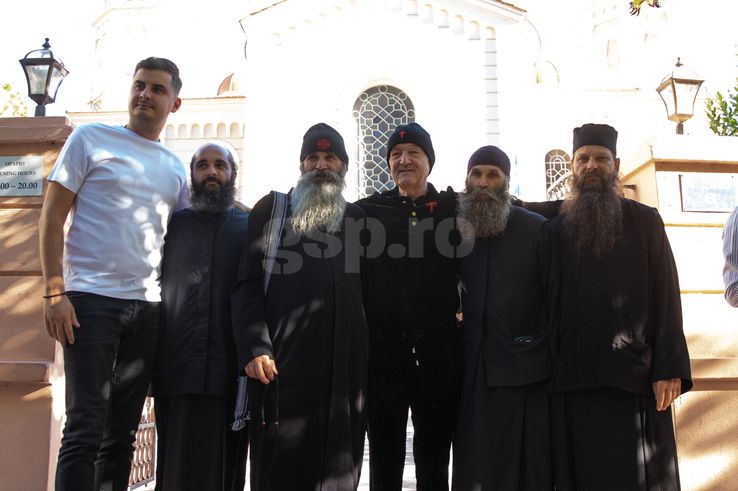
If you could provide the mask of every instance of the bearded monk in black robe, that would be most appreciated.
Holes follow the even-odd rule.
[[[671,405],[674,400],[692,387],[688,350],[683,331],[679,284],[674,259],[659,213],[654,209],[623,197],[618,175],[619,161],[616,157],[617,132],[609,125],[587,124],[574,130],[574,147],[572,167],[572,195],[563,205],[563,213],[553,220],[561,266],[560,326],[558,356],[554,384],[560,415],[556,443],[558,489],[583,491],[680,490]]]
[[[474,244],[471,253],[459,259],[459,277],[462,285],[464,376],[457,429],[454,442],[453,491],[493,490],[498,491],[553,491],[553,480],[549,389],[552,370],[550,335],[554,318],[557,274],[551,225],[545,218],[511,204],[509,195],[510,159],[496,146],[484,146],[473,153],[469,161],[465,192],[459,195],[459,225],[465,242]]]
[[[252,209],[241,276],[233,292],[234,327],[241,360],[249,379],[251,466],[251,490],[256,491],[277,491],[354,490],[358,485],[364,445],[368,350],[368,334],[362,303],[362,292],[358,263],[350,255],[349,241],[359,238],[351,232],[364,214],[356,205],[346,203],[341,194],[348,160],[341,136],[331,127],[321,123],[310,128],[304,138],[300,159],[302,176],[288,196],[285,220],[277,232],[270,234],[268,223],[274,219],[275,192],[261,199]],[[265,249],[271,237],[276,239],[275,260],[270,266]]]

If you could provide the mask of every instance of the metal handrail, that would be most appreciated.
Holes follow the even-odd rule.
[[[155,422],[154,401],[153,397],[147,397],[143,409],[137,432],[135,437],[134,452],[129,480],[129,490],[133,490],[154,481],[155,477],[156,459],[156,448],[157,438]]]
[[[568,185],[568,179],[570,174],[568,172],[560,176],[548,187],[546,191],[546,195],[548,200],[556,200],[565,198],[569,192]]]

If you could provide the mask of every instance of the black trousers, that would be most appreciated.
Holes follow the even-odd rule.
[[[156,491],[243,491],[245,484],[246,463],[248,443],[248,429],[232,432],[229,427],[233,417],[234,402],[225,397],[198,395],[182,395],[171,397],[156,397],[155,404],[156,420],[158,436],[156,486]]]
[[[158,302],[118,299],[87,293],[71,292],[68,296],[75,309],[80,326],[75,331],[75,344],[64,346],[64,366],[66,381],[66,419],[57,465],[55,487],[56,491],[79,491],[98,490],[125,491],[128,486],[135,436],[150,381],[157,344],[160,310]]]
[[[446,360],[416,364],[414,356],[407,356],[397,364],[370,368],[368,403],[368,433],[370,449],[370,490],[375,491],[401,491],[405,457],[407,415],[410,408],[414,431],[413,454],[416,467],[417,491],[448,490],[449,453],[457,419],[461,382],[460,364],[458,360]]]

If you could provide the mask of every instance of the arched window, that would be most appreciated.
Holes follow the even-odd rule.
[[[394,187],[386,160],[386,144],[392,132],[396,126],[414,121],[415,113],[412,101],[404,92],[393,86],[382,85],[370,88],[360,94],[354,105],[353,115],[357,123],[358,153],[359,172],[358,181],[358,193],[360,198],[378,191],[385,191]]]
[[[569,172],[569,163],[571,159],[569,155],[564,151],[559,149],[554,149],[546,153],[545,164],[546,187],[547,199],[552,200],[564,198],[567,190],[566,185],[566,177]]]

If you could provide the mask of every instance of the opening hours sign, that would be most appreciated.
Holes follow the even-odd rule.
[[[42,195],[43,169],[44,160],[42,156],[0,156],[0,197],[15,196],[38,196]]]

